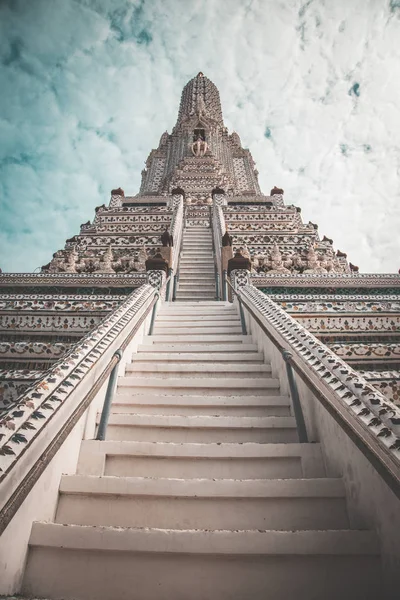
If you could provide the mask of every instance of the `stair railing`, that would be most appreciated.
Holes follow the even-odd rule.
[[[217,203],[218,198],[214,197],[212,207],[210,211],[210,215],[212,235],[215,268],[216,294],[217,300],[221,299],[226,299],[226,288],[224,294],[224,288],[225,288],[222,270],[221,247],[222,249],[222,237],[225,232],[225,223],[222,208],[218,202]]]
[[[246,283],[233,286],[235,294],[246,311],[247,330],[260,338],[264,335],[271,343],[267,348],[275,363],[276,370],[281,373],[284,365],[287,374],[299,435],[305,436],[303,441],[316,437],[317,426],[315,416],[321,409],[316,410],[315,401],[324,408],[349,439],[353,442],[398,498],[400,498],[400,409],[366,380],[280,307],[273,300],[249,283],[249,272],[237,271],[232,273],[238,282],[237,272],[245,274]],[[293,388],[294,372],[300,377],[300,383]],[[281,356],[283,365],[278,362],[277,355]],[[296,391],[298,385],[302,388],[302,392]],[[311,431],[311,435],[307,432],[306,423]],[[323,411],[320,415],[322,421],[324,417]]]
[[[174,245],[172,266],[169,268],[166,291],[166,301],[173,301],[176,299],[177,283],[179,279],[179,266],[182,247],[185,218],[185,212],[182,195],[174,195],[173,197],[174,209],[171,224],[171,233]],[[178,252],[174,251],[178,248]],[[172,299],[171,296],[171,289],[172,291]]]
[[[278,350],[281,354],[286,366],[287,377],[293,408],[300,443],[308,443],[308,436],[296,381],[290,360],[292,354],[286,349],[274,340],[272,340]],[[224,282],[231,288],[237,298],[241,322],[242,332],[243,335],[247,335],[247,327],[244,313],[242,296],[240,288],[234,288],[227,277]],[[264,325],[257,315],[245,304],[246,308],[252,315],[265,334],[269,337],[269,333]]]
[[[97,410],[105,392],[105,386],[112,372],[114,381],[109,384],[109,397],[115,386],[117,365],[123,367],[129,358],[129,348],[133,351],[139,331],[144,335],[146,323],[159,295],[158,290],[146,283],[127,297],[124,302],[101,321],[97,327],[86,335],[49,369],[41,380],[37,381],[9,407],[9,412],[0,420],[0,534],[8,526],[19,508],[71,434],[76,441],[76,426],[81,432],[78,444],[83,434],[87,438],[93,435]],[[57,478],[63,472],[64,464],[71,468],[71,458],[64,453],[58,460],[55,472],[51,471],[51,477]],[[30,523],[22,522],[20,528],[26,528],[29,537]],[[86,424],[82,425],[82,418],[86,413]],[[41,493],[45,496],[49,492],[46,487]],[[92,403],[97,406],[92,412]],[[35,495],[40,494],[36,486]],[[77,458],[77,451],[73,451]]]
[[[215,298],[218,302],[221,298],[220,289],[220,255],[218,261],[218,246],[216,246],[214,232],[212,213],[213,210],[210,206],[210,223],[212,243],[212,247],[214,268],[215,290]],[[220,253],[220,247],[219,249],[219,255]]]

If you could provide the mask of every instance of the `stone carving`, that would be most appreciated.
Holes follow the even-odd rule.
[[[278,244],[274,243],[271,253],[270,258],[270,264],[271,268],[270,273],[275,274],[287,274],[291,272],[284,266],[282,254],[279,250]]]
[[[313,246],[311,246],[307,253],[307,260],[305,273],[325,273],[328,271],[322,266],[321,266],[319,258]]]
[[[208,149],[208,145],[206,141],[198,137],[195,142],[192,143],[191,148],[192,153],[196,158],[205,156],[206,153]]]
[[[100,261],[99,268],[98,266],[97,272],[102,273],[113,273],[115,272],[113,266],[113,254],[111,246],[108,246],[105,252]]]
[[[166,279],[166,273],[164,269],[159,270],[153,269],[155,270],[150,270],[147,272],[148,284],[154,288],[161,290],[163,287],[165,283]]]
[[[64,268],[65,272],[70,273],[77,273],[76,264],[78,261],[79,257],[77,252],[76,251],[75,246],[67,255],[67,259]]]
[[[146,269],[146,263],[148,256],[147,251],[145,246],[142,246],[140,250],[139,251],[136,267],[138,271],[145,271]]]

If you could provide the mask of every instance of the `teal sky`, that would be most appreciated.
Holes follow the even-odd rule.
[[[347,252],[351,261],[367,272],[396,272],[400,266],[400,102],[400,78],[394,75],[400,70],[400,0],[134,0],[0,0],[0,267],[5,271],[31,271],[48,262],[66,239],[79,232],[79,224],[93,218],[95,206],[108,202],[110,189],[121,186],[128,195],[137,194],[144,161],[164,130],[174,127],[182,86],[200,70],[219,87],[226,126],[240,134],[243,144],[251,149],[260,173],[260,183],[265,194],[275,184],[285,189],[285,202],[301,206],[304,220],[318,223],[320,233],[334,239],[335,247]]]

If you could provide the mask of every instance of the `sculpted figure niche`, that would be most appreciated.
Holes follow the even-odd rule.
[[[208,145],[206,141],[204,140],[200,134],[196,135],[196,140],[192,143],[191,148],[192,154],[196,157],[203,157],[206,153],[208,149]]]

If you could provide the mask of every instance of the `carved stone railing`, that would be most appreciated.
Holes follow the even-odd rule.
[[[285,274],[269,274],[268,273],[251,274],[251,282],[258,287],[267,287],[273,285],[280,285],[296,287],[313,286],[333,288],[340,285],[359,287],[365,286],[390,287],[400,287],[400,275],[395,274],[355,273],[345,273]]]
[[[26,456],[31,446],[37,445],[40,439],[45,440],[51,423],[57,420],[57,416],[62,410],[65,421],[76,408],[77,398],[71,403],[71,397],[89,376],[91,386],[96,382],[95,367],[111,351],[114,341],[126,337],[143,309],[148,306],[155,294],[155,288],[144,284],[140,289],[134,291],[123,304],[103,319],[101,323],[70,349],[66,355],[52,366],[41,380],[37,381],[21,396],[7,408],[7,413],[0,419],[0,491],[4,492],[4,486],[10,477],[13,481],[12,473],[20,461]],[[2,498],[6,499],[7,494],[1,493]]]
[[[367,436],[374,440],[399,468],[400,464],[400,409],[372,386],[368,381],[337,356],[271,299],[249,283],[243,277],[237,282],[242,299],[255,309],[261,316],[267,328],[276,333],[285,341],[293,352],[293,356],[298,358],[302,369],[316,377],[335,397],[362,428]],[[398,476],[400,481],[400,470]]]
[[[81,288],[86,287],[101,286],[117,288],[118,287],[126,287],[137,288],[146,282],[146,273],[121,274],[95,273],[86,274],[70,273],[59,272],[59,273],[44,273],[8,273],[0,274],[0,287],[11,286],[34,286],[49,285],[70,287],[77,286]]]

